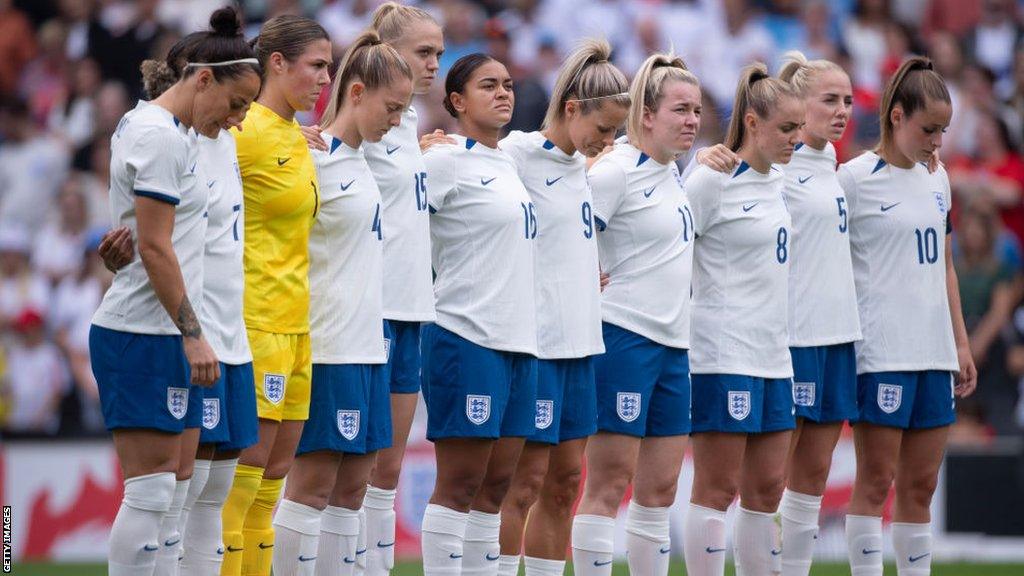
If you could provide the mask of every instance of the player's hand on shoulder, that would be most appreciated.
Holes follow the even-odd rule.
[[[442,129],[437,129],[431,133],[425,134],[419,140],[421,152],[425,152],[430,148],[436,145],[443,144],[456,144],[455,139],[449,136]]]
[[[115,273],[132,261],[134,254],[134,246],[130,229],[125,226],[109,230],[103,237],[97,250],[103,261],[106,268]]]
[[[322,137],[319,127],[315,126],[301,126],[300,130],[307,142],[310,149],[321,151],[328,151],[328,145]]]
[[[939,168],[944,166],[939,157],[939,152],[937,148],[932,154],[927,164],[928,172],[931,174],[936,172]]]
[[[722,144],[716,144],[716,145],[702,149],[697,152],[696,159],[699,164],[706,166],[718,172],[724,173],[728,173],[733,170],[740,164],[741,160],[737,154]]]

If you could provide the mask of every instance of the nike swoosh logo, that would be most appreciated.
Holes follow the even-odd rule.
[[[178,538],[174,540],[173,541],[169,539],[164,542],[164,546],[168,547],[177,545],[177,544],[181,542],[181,538]]]
[[[449,558],[454,559],[459,559],[463,557],[463,555],[461,554],[450,553]]]
[[[380,548],[386,548],[391,547],[395,545],[394,541],[390,543],[385,544],[379,541],[378,540],[377,547]]]
[[[595,560],[593,563],[593,565],[598,567],[603,566],[610,565],[613,561],[614,560],[610,560],[603,562]]]
[[[800,184],[804,184],[813,177],[813,175],[802,178],[797,177]]]
[[[773,556],[777,556],[781,554],[782,554],[782,550],[778,550],[772,549],[771,551],[771,555]]]
[[[496,177],[493,177],[489,179],[484,180],[486,179],[481,178],[481,185],[486,186],[496,179]]]
[[[286,158],[278,158],[277,161],[278,166],[282,166],[290,160],[290,157]]]
[[[755,203],[743,205],[742,208],[743,212],[748,212],[752,209],[757,205],[760,203],[758,202],[753,202]]]
[[[149,552],[157,551],[159,548],[159,546],[147,544],[143,546],[143,550]]]
[[[485,553],[485,557],[487,561],[497,561],[500,557],[500,555],[496,555],[492,557],[488,552],[486,555]]]
[[[364,549],[358,550],[356,552],[357,557],[359,555],[364,554],[368,551],[367,550],[365,547]]]
[[[217,555],[223,555],[225,552],[224,548],[218,548],[216,552]]]
[[[862,549],[862,554],[864,555],[868,555],[876,553],[880,553],[882,551],[879,549],[870,549],[872,550],[866,549]]]
[[[273,548],[274,544],[266,544],[261,542],[257,546],[261,549]]]
[[[651,187],[650,189],[642,191],[645,198],[649,198],[653,193],[655,191],[656,187]]]
[[[308,562],[316,559],[317,557],[315,556],[311,557],[307,557],[300,555],[297,559],[301,562]]]
[[[928,556],[930,556],[930,553],[926,553],[918,556],[909,556],[908,559],[912,563],[922,559]]]
[[[546,184],[547,186],[551,186],[555,183],[562,179],[564,177],[557,177],[559,178],[551,179],[546,179]]]
[[[881,205],[880,208],[882,212],[885,212],[901,204],[901,202],[897,202],[887,206],[885,205]]]
[[[190,173],[194,173],[197,166],[197,163],[193,163],[192,167],[190,169]]]
[[[666,554],[670,552],[671,551],[671,547],[669,545],[668,547],[664,547],[659,549],[659,552],[662,554]]]
[[[386,151],[387,155],[391,155],[396,151],[401,148],[401,145],[400,145],[393,148],[389,147],[386,147]]]
[[[706,552],[710,554],[714,553],[723,552],[727,549],[723,548],[713,548],[709,546],[710,547],[706,547]]]
[[[340,184],[340,187],[342,191],[347,191],[348,188],[353,184],[355,179],[353,179],[347,184]]]
[[[236,548],[231,546],[232,545],[228,545],[226,549],[226,552],[240,552],[244,550],[244,547],[240,547]]]
[[[212,188],[213,186],[216,182],[216,180],[212,180],[208,182],[207,183],[208,188]]]
[[[347,564],[353,564],[357,561],[354,559],[350,559],[350,558],[346,556],[344,557],[343,558],[343,562]]]

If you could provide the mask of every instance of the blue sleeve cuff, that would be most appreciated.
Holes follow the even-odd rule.
[[[134,192],[135,195],[149,198],[176,206],[180,203],[180,199],[166,194],[151,191],[135,189]]]

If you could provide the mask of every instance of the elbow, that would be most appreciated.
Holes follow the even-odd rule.
[[[169,243],[157,239],[147,238],[140,235],[138,246],[139,256],[143,263],[147,267],[156,262],[166,259],[169,252],[173,249]]]

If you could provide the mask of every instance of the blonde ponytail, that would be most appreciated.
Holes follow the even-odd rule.
[[[566,102],[574,100],[579,102],[582,114],[588,114],[607,101],[622,106],[629,106],[628,82],[622,72],[610,62],[611,45],[605,40],[589,38],[582,41],[578,46],[565,60],[558,75],[542,127],[547,128],[563,118]]]
[[[383,43],[376,30],[368,29],[355,40],[346,52],[335,74],[335,78],[331,90],[330,101],[320,121],[321,128],[326,128],[335,120],[344,102],[346,89],[351,82],[360,81],[370,90],[388,85],[400,76],[412,80],[412,73],[408,65],[393,47]]]
[[[683,59],[670,53],[668,54],[653,54],[644,61],[633,80],[629,90],[631,105],[627,121],[627,136],[634,146],[640,145],[643,128],[643,116],[645,111],[656,111],[664,95],[664,84],[671,80],[689,83],[699,87],[699,80],[687,67]]]

